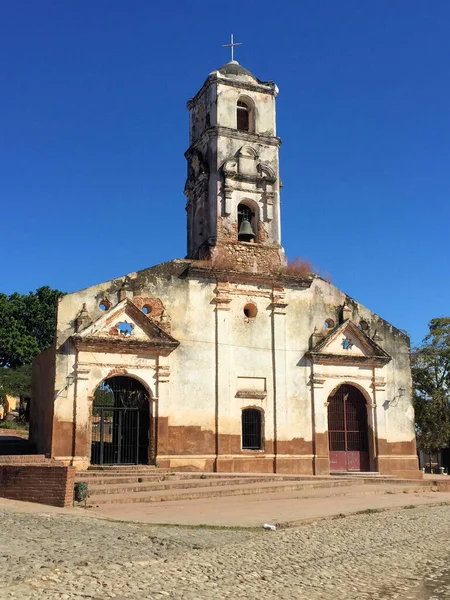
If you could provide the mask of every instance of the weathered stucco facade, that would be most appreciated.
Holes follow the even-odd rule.
[[[332,470],[367,470],[400,476],[419,477],[415,445],[408,337],[320,277],[287,268],[281,244],[278,151],[280,142],[275,132],[275,101],[278,91],[274,83],[262,83],[234,61],[211,74],[188,106],[190,113],[190,146],[187,152],[188,174],[185,191],[187,198],[188,256],[64,296],[59,303],[55,346],[36,359],[30,433],[39,450],[82,469],[94,462],[147,462],[178,469],[230,472],[260,472],[327,474]],[[148,411],[126,428],[123,424],[135,406],[128,405],[121,387],[131,380],[139,382]],[[125,458],[122,447],[126,442],[137,447],[136,453]],[[350,424],[353,407],[359,416]],[[129,433],[134,426],[140,433]]]

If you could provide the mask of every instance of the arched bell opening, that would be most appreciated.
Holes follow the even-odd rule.
[[[149,393],[143,384],[138,380],[128,376],[114,376],[103,380],[95,390],[91,416],[91,463],[100,465],[123,464],[148,464],[149,460],[150,432],[151,414]]]
[[[247,203],[242,202],[237,206],[238,228],[238,240],[245,242],[257,242],[257,237],[256,233],[258,220],[256,211]]]
[[[328,407],[328,426],[330,471],[369,471],[370,467],[367,404],[365,396],[356,386],[345,384],[340,386],[329,396]]]
[[[240,96],[237,101],[236,110],[236,126],[238,130],[248,132],[255,132],[255,117],[254,104],[252,100],[248,97],[244,96]]]

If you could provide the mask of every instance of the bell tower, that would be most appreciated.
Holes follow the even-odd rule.
[[[200,90],[187,104],[190,114],[190,146],[185,154],[188,164],[188,173],[185,189],[187,202],[188,258],[207,259],[218,264],[228,262],[237,268],[259,272],[278,268],[285,264],[284,252],[281,246],[280,223],[280,187],[278,151],[281,141],[276,135],[275,103],[279,88],[272,82],[262,82],[237,62],[233,60],[209,75]]]

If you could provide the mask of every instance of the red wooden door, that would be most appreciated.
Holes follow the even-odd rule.
[[[328,413],[329,446],[330,458],[330,471],[369,471],[368,441],[367,412],[365,399],[362,393],[356,388],[350,385],[341,385],[329,400]]]

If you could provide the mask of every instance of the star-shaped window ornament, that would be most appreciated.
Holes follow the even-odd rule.
[[[130,323],[126,321],[122,321],[117,324],[116,328],[119,334],[125,337],[131,336],[133,332],[134,324]]]
[[[341,344],[344,350],[350,350],[353,346],[354,345],[352,341],[348,338],[347,337],[343,339]]]

